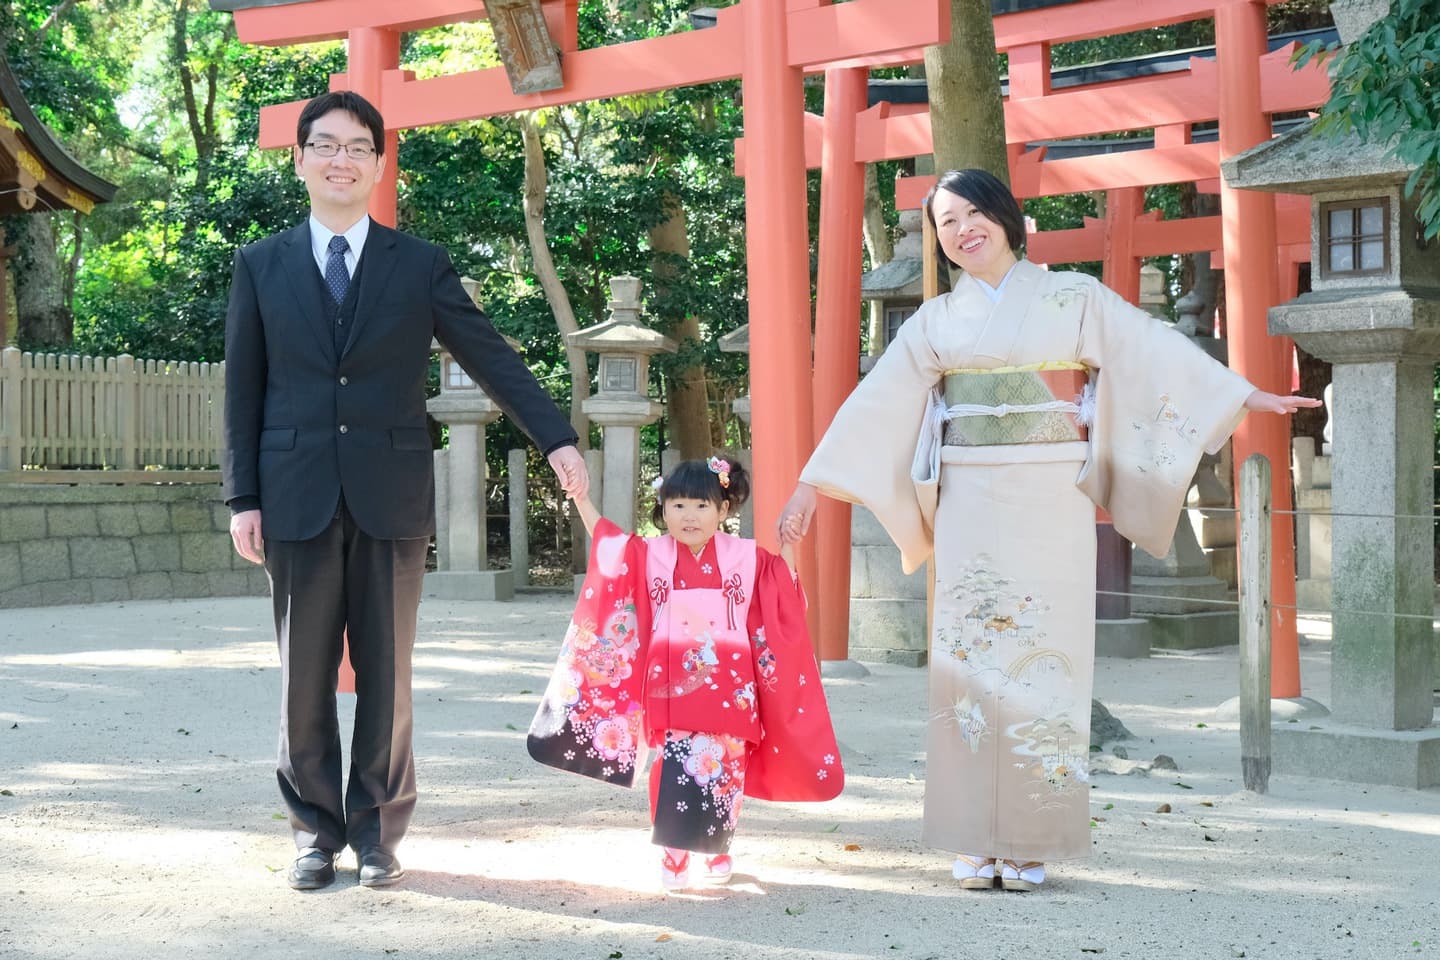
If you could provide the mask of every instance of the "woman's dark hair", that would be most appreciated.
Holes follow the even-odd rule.
[[[734,457],[713,457],[709,460],[689,460],[681,462],[675,466],[656,492],[652,515],[655,525],[664,528],[664,502],[673,499],[690,499],[707,500],[715,504],[728,503],[731,516],[745,503],[751,493],[748,473]],[[721,474],[711,469],[710,463],[717,460],[728,464],[728,485],[721,486]]]
[[[297,125],[297,145],[303,149],[309,139],[312,126],[318,119],[336,110],[347,112],[370,132],[377,157],[383,155],[385,144],[385,135],[383,118],[378,109],[362,96],[352,91],[332,91],[310,100],[303,109]]]
[[[1025,248],[1026,230],[1023,212],[1015,197],[1004,183],[984,169],[972,169],[952,170],[942,173],[923,201],[924,210],[936,232],[936,248],[939,261],[952,263],[939,240],[932,202],[937,192],[942,189],[968,200],[985,216],[1003,228],[1010,248],[1017,253]]]

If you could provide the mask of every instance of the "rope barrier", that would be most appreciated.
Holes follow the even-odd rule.
[[[1335,608],[1324,610],[1289,604],[1280,604],[1270,603],[1271,609],[1289,610],[1301,614],[1333,617],[1337,614],[1384,617],[1396,619],[1408,619],[1429,621],[1433,623],[1440,622],[1440,618],[1432,615],[1379,611],[1351,610],[1342,608]],[[1160,600],[1238,608],[1240,601],[1234,600],[1173,595],[1162,595],[1115,591],[1097,589],[1095,593],[1099,596],[1105,596]]]
[[[1267,513],[1301,516],[1340,517],[1382,519],[1420,519],[1434,522],[1440,519],[1440,502],[1435,505],[1437,512],[1428,515],[1412,514],[1366,513],[1357,512],[1304,509],[1269,509]],[[1187,506],[1182,509],[1207,514],[1237,514],[1241,511],[1236,507],[1216,506]]]

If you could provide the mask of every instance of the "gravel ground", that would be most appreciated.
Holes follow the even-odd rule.
[[[401,856],[409,872],[403,884],[380,891],[358,887],[350,859],[333,887],[307,895],[288,890],[282,874],[293,854],[273,777],[279,674],[264,599],[118,604],[0,611],[0,957],[48,958],[288,957],[327,958],[944,958],[1440,958],[1440,793],[1277,776],[1265,797],[1241,789],[1237,727],[1214,719],[1214,708],[1239,689],[1234,649],[1100,662],[1095,692],[1137,736],[1124,746],[1133,761],[1168,753],[1180,771],[1093,778],[1094,857],[1055,866],[1041,893],[961,892],[949,877],[947,858],[917,843],[923,782],[924,671],[876,664],[863,679],[826,679],[849,776],[845,794],[823,805],[749,803],[735,845],[737,877],[730,887],[665,898],[645,824],[645,797],[543,768],[529,760],[522,741],[570,613],[563,595],[528,594],[513,603],[424,603],[416,655],[416,747],[421,798]],[[1303,667],[1307,695],[1328,700],[1328,624],[1310,622]]]

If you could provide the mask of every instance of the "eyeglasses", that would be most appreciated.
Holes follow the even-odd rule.
[[[376,151],[372,145],[361,143],[341,144],[334,141],[324,140],[305,142],[304,147],[312,150],[316,156],[323,158],[335,158],[343,149],[350,159],[360,161],[368,159],[375,155]]]

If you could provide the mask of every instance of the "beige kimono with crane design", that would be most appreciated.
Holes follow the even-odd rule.
[[[874,513],[900,549],[907,574],[933,556],[936,577],[929,688],[924,843],[958,853],[1042,862],[1089,855],[1089,735],[1095,623],[1095,506],[1106,509],[1120,533],[1158,557],[1167,552],[1186,492],[1203,453],[1218,451],[1238,423],[1253,387],[1174,331],[1085,274],[1050,272],[1022,259],[994,302],[974,279],[962,276],[953,292],[923,303],[839,412],[801,475],[826,495],[864,505]]]

